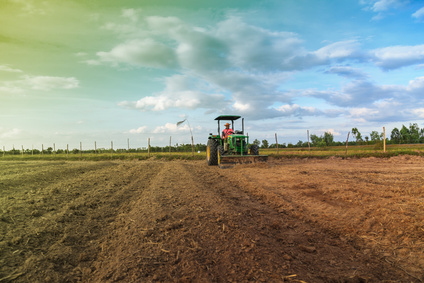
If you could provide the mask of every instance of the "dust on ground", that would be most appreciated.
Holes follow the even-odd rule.
[[[284,159],[249,165],[238,165],[231,169],[208,167],[204,161],[159,161],[44,162],[40,161],[16,162],[0,162],[0,282],[244,282],[248,281],[271,282],[422,282],[424,278],[424,158],[404,156],[387,159]]]

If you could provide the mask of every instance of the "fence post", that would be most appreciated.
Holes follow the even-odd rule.
[[[309,155],[311,155],[310,143],[309,138],[309,130],[307,130],[307,135],[308,143]]]
[[[129,138],[127,138],[128,149],[128,153],[130,153],[130,147]]]
[[[97,154],[97,150],[96,141],[94,142],[95,154]]]
[[[113,141],[111,141],[111,157],[113,157]]]
[[[194,145],[193,136],[191,136],[192,150],[192,155],[194,158]]]
[[[22,159],[24,155],[24,149],[22,144]]]
[[[385,127],[383,127],[383,151],[385,154],[386,150],[386,144],[385,131]]]
[[[173,136],[170,136],[169,145],[169,153],[171,156],[171,137]]]
[[[348,142],[349,137],[350,133],[350,132],[349,130],[347,137],[346,144],[345,157],[347,156]]]
[[[277,156],[279,153],[279,147],[277,137],[277,133],[275,133],[275,138],[277,150]]]
[[[41,154],[43,157],[44,151],[44,147],[42,143],[42,149]]]
[[[67,158],[69,158],[69,144],[67,144]]]
[[[148,156],[150,159],[150,138],[148,138]]]

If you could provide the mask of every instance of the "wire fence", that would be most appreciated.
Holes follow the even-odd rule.
[[[14,146],[11,148],[7,148],[3,145],[0,149],[0,157],[5,158],[9,156],[17,157],[19,156],[23,157],[36,156],[66,156],[67,158],[72,157],[79,156],[80,158],[84,155],[110,155],[137,154],[150,156],[151,153],[162,153],[160,154],[169,153],[169,154],[176,153],[192,153],[193,156],[195,151],[198,153],[206,151],[206,145],[202,144],[179,144],[171,145],[171,137],[169,146],[151,146],[149,137],[147,144],[147,146],[134,148],[135,147],[130,147],[130,143],[128,138],[126,148],[115,148],[112,140],[110,143],[110,148],[98,147],[96,141],[88,145],[80,142],[78,146],[70,147],[68,143],[65,148],[57,148],[55,143],[48,145],[42,144],[38,147],[25,148],[22,144],[18,149]]]

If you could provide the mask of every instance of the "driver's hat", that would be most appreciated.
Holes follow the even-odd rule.
[[[226,123],[225,126],[229,126],[230,124],[231,123]]]

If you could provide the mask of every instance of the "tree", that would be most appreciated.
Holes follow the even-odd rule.
[[[392,143],[396,143],[397,144],[401,143],[401,134],[398,128],[395,127],[392,131],[391,133],[391,137],[390,138]]]
[[[322,137],[318,137],[318,136],[314,134],[313,133],[310,137],[312,145],[313,146],[318,146],[318,145],[323,139]]]
[[[267,140],[265,139],[266,140],[262,140],[262,146],[260,147],[264,148],[268,148],[269,146],[269,144]]]
[[[299,140],[296,145],[296,147],[302,147],[303,146],[303,142],[300,140]]]
[[[260,142],[261,143],[258,139],[255,139],[253,142],[254,145],[260,146]]]
[[[419,128],[417,123],[412,124],[410,123],[409,129],[410,139],[410,143],[419,143],[420,139],[420,128]]]
[[[352,128],[352,130],[351,131],[353,136],[355,136],[355,139],[357,143],[362,142],[363,140],[361,134],[358,130],[357,128]]]
[[[324,135],[323,140],[327,146],[331,146],[333,143],[334,137],[332,133],[330,132],[325,132]]]
[[[403,125],[400,131],[401,137],[401,142],[405,144],[406,144],[410,142],[410,134],[409,129],[405,126]]]
[[[382,139],[382,135],[384,134],[380,134],[376,131],[372,131],[370,134],[370,138],[372,142],[373,141],[376,142],[381,140]]]

